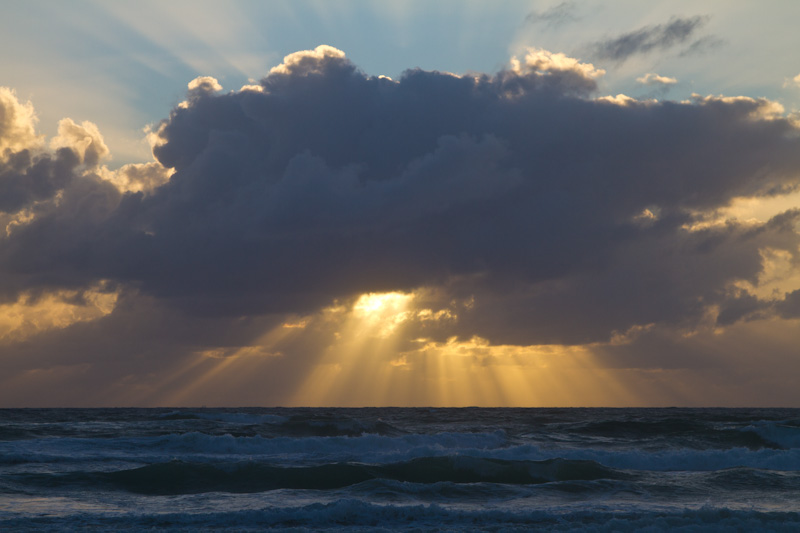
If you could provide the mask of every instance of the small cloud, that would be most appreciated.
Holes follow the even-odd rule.
[[[632,222],[642,227],[649,227],[653,225],[659,218],[659,210],[656,206],[652,208],[654,209],[646,208],[632,218]]]
[[[583,78],[592,80],[600,77],[605,74],[605,70],[596,67],[590,63],[584,63],[575,58],[570,57],[562,53],[554,53],[547,50],[535,48],[529,48],[524,58],[524,63],[513,57],[511,61],[511,70],[519,74],[527,72],[549,73],[562,72],[574,72]]]
[[[794,86],[796,87],[800,87],[800,74],[799,74],[793,78],[789,79],[786,79],[784,83],[784,87]]]
[[[194,79],[188,83],[188,88],[190,92],[218,92],[222,90],[222,87],[216,78],[209,76],[201,76]]]
[[[293,321],[289,321],[285,322],[281,325],[283,328],[294,329],[304,329],[308,326],[309,322],[309,318],[304,318],[299,320]]]
[[[319,45],[313,50],[306,50],[293,53],[284,57],[283,63],[271,69],[269,74],[297,75],[321,74],[324,68],[329,62],[345,61],[345,53],[337,48],[327,45]]]
[[[633,104],[637,102],[637,100],[624,94],[618,94],[614,96],[609,95],[597,98],[597,101],[602,102],[610,103],[616,105],[623,106],[627,106]]]
[[[221,91],[223,88],[216,78],[209,76],[199,76],[189,82],[187,86],[188,88],[187,96],[188,100],[180,103],[177,107],[184,109],[188,108],[192,102],[194,102],[206,96],[209,96]]]
[[[636,79],[638,83],[649,86],[668,86],[676,84],[678,80],[676,78],[661,76],[655,73],[648,73],[643,76]]]

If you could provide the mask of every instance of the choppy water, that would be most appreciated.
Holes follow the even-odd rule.
[[[0,530],[259,530],[263,529],[316,530],[524,531],[534,528],[557,531],[800,531],[800,409],[264,409],[0,409]]]

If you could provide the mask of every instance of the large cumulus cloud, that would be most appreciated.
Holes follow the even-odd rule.
[[[708,216],[737,197],[778,195],[796,188],[800,174],[800,139],[795,125],[771,102],[751,98],[698,97],[684,103],[597,97],[601,68],[536,48],[495,75],[462,75],[409,69],[399,80],[365,75],[336,48],[323,47],[293,54],[256,85],[227,93],[209,76],[192,81],[188,96],[151,135],[157,163],[128,168],[110,177],[99,167],[108,150],[89,125],[66,122],[50,151],[35,152],[8,138],[36,139],[30,132],[14,133],[6,110],[2,135],[5,150],[0,171],[0,210],[10,215],[28,207],[35,211],[0,239],[0,297],[11,302],[24,291],[96,286],[100,282],[141,295],[187,320],[192,317],[227,328],[239,317],[308,313],[365,292],[436,288],[439,309],[451,301],[474,301],[440,329],[439,337],[478,335],[497,343],[585,343],[606,341],[633,328],[656,324],[687,331],[718,316],[721,324],[777,313],[795,316],[794,298],[763,301],[737,288],[737,281],[757,282],[765,248],[783,250],[797,261],[796,212],[788,212],[766,223],[710,223]],[[673,39],[669,26],[652,46]],[[683,39],[700,22],[694,21],[677,38]],[[238,343],[250,342],[255,333],[248,331]],[[24,115],[24,107],[2,104]]]

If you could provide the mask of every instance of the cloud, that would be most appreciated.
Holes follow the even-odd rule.
[[[324,74],[327,67],[337,66],[341,67],[342,62],[346,61],[344,52],[328,45],[320,45],[313,50],[301,51],[290,54],[284,57],[283,62],[270,70],[269,74],[273,76],[307,76],[313,74]]]
[[[404,319],[402,350],[419,337],[443,347],[450,338],[480,338],[494,345],[568,344],[593,346],[648,327],[684,336],[699,329],[796,314],[795,294],[768,299],[740,288],[746,282],[757,288],[765,268],[764,249],[776,250],[794,269],[798,262],[797,212],[790,210],[768,221],[717,220],[714,215],[736,198],[776,196],[800,186],[800,136],[775,102],[742,97],[698,96],[686,102],[642,102],[628,97],[609,100],[596,94],[602,69],[562,54],[532,48],[499,73],[462,75],[409,69],[396,81],[363,73],[338,50],[325,46],[290,55],[260,81],[259,88],[223,93],[213,77],[192,81],[187,99],[150,133],[156,162],[109,170],[100,164],[109,154],[94,125],[65,120],[48,150],[30,127],[33,112],[9,91],[1,92],[20,140],[7,141],[0,172],[0,303],[33,314],[37,300],[55,305],[69,295],[88,295],[58,308],[76,319],[33,335],[2,338],[8,375],[50,365],[106,367],[109,352],[126,363],[113,372],[116,380],[146,369],[157,373],[204,353],[233,354],[260,344],[270,328],[295,332],[266,350],[287,378],[274,402],[316,362],[323,340],[335,337],[326,309],[350,308],[363,293],[421,294],[414,304],[448,320]],[[658,27],[643,42],[653,50],[692,32]],[[115,296],[98,312],[97,289]],[[281,329],[280,324],[300,317],[307,326]]]
[[[223,87],[219,84],[218,80],[210,76],[200,76],[189,82],[187,86],[190,93],[211,93],[221,91]]]
[[[179,104],[179,107],[185,108],[188,107],[189,103],[204,97],[212,95],[217,92],[222,91],[222,87],[216,78],[209,76],[200,76],[189,82],[187,86],[188,88],[187,94],[188,100]]]
[[[689,47],[682,51],[679,55],[682,57],[702,54],[724,45],[726,41],[715,36],[711,35],[702,37],[693,42]]]
[[[35,133],[36,117],[31,102],[23,103],[19,102],[14,91],[5,87],[0,87],[0,154],[9,151],[19,151],[23,149],[37,147],[41,142],[41,138]]]
[[[676,84],[678,80],[675,78],[663,76],[653,73],[648,73],[643,76],[636,79],[638,83],[649,86],[662,86],[660,87],[668,86]]]
[[[784,87],[794,86],[796,87],[800,87],[800,74],[798,74],[798,75],[791,79],[787,79],[784,84]]]
[[[88,121],[77,124],[68,117],[59,121],[58,136],[52,139],[51,146],[54,150],[61,148],[69,148],[78,158],[79,162],[90,167],[97,166],[101,160],[109,157],[110,153],[96,125]]]
[[[636,333],[628,343],[600,346],[594,349],[597,364],[606,368],[615,368],[632,382],[639,381],[644,397],[661,396],[664,389],[673,389],[661,405],[687,404],[691,405],[766,406],[795,405],[797,401],[796,387],[791,383],[800,368],[796,344],[792,340],[796,334],[797,320],[786,322],[762,319],[738,323],[723,330],[708,329],[692,335],[677,336],[670,330],[656,327]]]
[[[169,169],[156,162],[151,163],[129,164],[123,166],[115,171],[111,171],[106,168],[98,169],[98,175],[104,179],[112,183],[120,190],[124,192],[141,192],[147,194],[151,193],[168,181],[172,173]]]
[[[526,22],[533,24],[541,24],[553,28],[560,27],[568,23],[578,20],[578,18],[575,14],[577,7],[574,2],[566,1],[553,6],[545,10],[530,12],[526,17]]]
[[[80,155],[68,148],[58,149],[57,145],[55,152],[43,151],[43,138],[35,132],[36,118],[32,104],[19,102],[14,91],[0,86],[0,221],[9,224],[14,220],[10,217],[31,206],[38,201],[50,199],[67,185],[72,178],[74,169],[80,162]]]
[[[696,16],[688,18],[673,17],[665,24],[646,26],[634,31],[590,45],[591,55],[601,61],[623,62],[635,55],[646,54],[656,51],[663,51],[685,43],[691,39],[708,21],[708,17]],[[699,41],[695,41],[692,46],[693,51],[698,51],[704,45]]]
[[[596,80],[604,75],[605,71],[589,63],[583,63],[562,53],[553,53],[544,49],[529,48],[522,61],[513,56],[509,70],[522,79],[534,76],[539,79],[546,78],[550,84],[557,86],[561,92],[566,93],[574,92],[578,94],[588,94],[597,89]]]
[[[786,294],[784,299],[777,304],[777,308],[782,317],[787,318],[800,318],[800,289],[798,289]]]

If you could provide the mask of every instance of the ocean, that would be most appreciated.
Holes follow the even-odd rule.
[[[0,531],[254,531],[267,529],[302,531],[800,531],[800,409],[682,409],[340,408],[154,409],[122,408],[114,409],[0,409]]]

